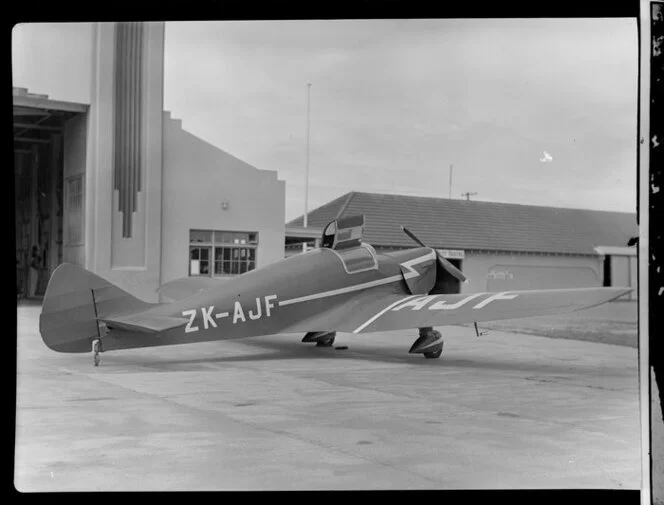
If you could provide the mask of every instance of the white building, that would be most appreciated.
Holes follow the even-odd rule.
[[[164,283],[186,275],[229,276],[283,259],[285,199],[285,183],[279,180],[275,171],[259,170],[183,130],[179,121],[163,110],[163,87],[164,23],[83,23],[61,26],[66,50],[54,51],[40,33],[40,25],[18,25],[13,32],[13,67],[21,66],[21,76],[14,79],[14,135],[17,284],[24,295],[42,295],[51,272],[62,261],[80,264],[147,301],[158,301],[157,288]],[[35,49],[57,61],[61,72],[47,72],[24,60]],[[26,83],[38,83],[40,95],[28,92]]]

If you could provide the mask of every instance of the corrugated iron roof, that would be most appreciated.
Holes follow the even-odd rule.
[[[629,238],[637,235],[636,214],[489,202],[357,192],[350,192],[308,213],[308,226],[323,227],[334,218],[356,214],[365,214],[365,241],[375,246],[396,247],[410,247],[415,244],[399,229],[403,225],[412,231],[426,244],[436,248],[475,250],[488,250],[567,254],[596,254],[594,246],[626,246]],[[304,220],[300,217],[289,222],[286,226],[302,226]]]

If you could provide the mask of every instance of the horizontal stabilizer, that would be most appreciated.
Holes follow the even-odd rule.
[[[142,332],[147,333],[156,333],[186,325],[188,320],[184,318],[139,313],[126,316],[118,316],[106,318],[100,318],[110,329],[117,328],[125,330]]]

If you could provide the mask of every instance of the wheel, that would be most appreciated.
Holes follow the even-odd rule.
[[[424,353],[425,358],[430,359],[435,359],[439,358],[442,354],[443,348],[443,343],[441,343],[440,346],[433,351],[424,352],[423,355]],[[440,336],[440,334],[437,335]]]
[[[325,339],[320,339],[316,342],[316,346],[319,347],[329,347],[333,346],[335,340],[335,336],[333,334],[332,336]]]
[[[442,347],[436,351],[429,352],[425,352],[423,353],[426,359],[435,359],[439,358],[442,354]]]

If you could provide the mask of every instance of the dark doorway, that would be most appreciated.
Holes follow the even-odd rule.
[[[63,123],[74,115],[68,112],[14,106],[14,155],[16,240],[15,241],[17,298],[31,298],[43,296],[52,270],[63,261],[63,176],[64,172],[63,151]]]
[[[459,280],[444,270],[439,268],[439,270],[435,285],[431,293],[438,294],[456,294],[461,292],[461,284]],[[458,269],[462,271],[462,259],[449,259],[450,262]]]
[[[605,255],[603,262],[603,286],[608,287],[612,286],[611,271],[611,255]]]

